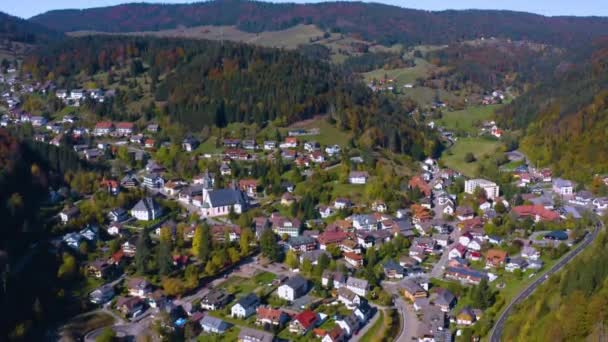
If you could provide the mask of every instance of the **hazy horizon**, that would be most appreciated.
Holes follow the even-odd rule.
[[[394,0],[378,0],[369,2],[375,2],[407,8],[435,11],[448,10],[452,9],[457,10],[471,9],[492,10],[507,10],[527,12],[550,16],[608,16],[608,6],[600,1],[592,0],[583,0],[578,2],[559,0],[555,1],[543,0],[532,1],[526,0],[516,0],[505,3],[497,4],[479,0],[465,0],[456,2],[443,0],[427,0],[422,5],[418,2]],[[190,3],[198,1],[169,0],[131,1],[109,0],[86,0],[86,6],[74,6],[74,2],[66,0],[25,0],[21,1],[7,1],[0,5],[0,11],[26,19],[51,10],[66,9],[81,9],[119,5],[120,4],[138,2],[171,4]],[[329,2],[324,0],[309,0],[305,1],[291,0],[275,0],[266,2],[283,3],[310,3]]]

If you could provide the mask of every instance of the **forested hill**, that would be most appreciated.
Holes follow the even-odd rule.
[[[550,165],[557,174],[583,182],[589,182],[594,174],[608,172],[608,136],[606,132],[608,128],[608,38],[596,40],[593,52],[576,64],[564,62],[555,69],[548,79],[526,93],[504,109],[498,116],[499,123],[503,126],[525,130],[525,135],[521,142],[521,147],[535,163],[541,166]]]
[[[493,36],[520,40],[525,39],[562,46],[587,42],[608,31],[608,18],[590,17],[548,17],[520,12],[476,10],[431,12],[373,3],[349,2],[327,2],[316,4],[279,4],[240,0],[218,0],[189,4],[131,4],[82,10],[55,10],[33,17],[32,21],[63,32],[86,30],[117,32],[150,31],[202,25],[234,25],[243,31],[254,32],[280,30],[300,24],[314,24],[323,29],[353,34],[366,40],[387,44],[399,43],[412,44],[443,44],[465,39]]]
[[[6,40],[10,41],[30,44],[43,43],[61,38],[63,34],[55,31],[45,26],[22,19],[0,12],[0,40]]]
[[[527,300],[521,304],[508,320],[501,340],[508,341],[606,341],[608,337],[607,331],[608,325],[608,270],[605,266],[608,261],[608,250],[605,246],[608,241],[607,233],[601,233],[590,249],[586,251],[567,266],[565,271],[553,276]]]
[[[135,37],[105,37],[95,36],[69,40],[27,57],[22,68],[38,79],[54,79],[60,87],[75,88],[95,75],[106,73],[106,80],[130,77],[144,82],[132,87],[125,93],[118,93],[114,101],[104,102],[103,108],[97,108],[97,114],[114,118],[127,115],[125,103],[148,97],[151,107],[156,105],[164,108],[171,119],[190,131],[197,131],[212,125],[221,127],[231,122],[255,123],[262,128],[270,121],[280,124],[288,124],[326,113],[340,128],[351,130],[370,146],[378,146],[420,157],[424,154],[436,154],[439,145],[423,125],[419,125],[407,114],[413,109],[406,103],[374,93],[366,86],[349,75],[334,69],[325,62],[309,59],[296,52],[227,42]],[[130,114],[131,119],[146,113],[139,112]],[[116,81],[106,81],[105,88]]]

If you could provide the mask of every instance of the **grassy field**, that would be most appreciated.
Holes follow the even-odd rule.
[[[434,89],[427,87],[417,87],[413,88],[405,89],[400,89],[400,94],[411,98],[417,102],[421,104],[428,105],[433,103],[435,99],[436,95],[438,95],[440,101],[450,103],[458,100],[458,96],[445,90],[441,89]]]
[[[340,130],[339,128],[331,124],[323,117],[320,117],[315,119],[306,121],[304,124],[299,124],[293,125],[288,128],[281,128],[280,131],[282,135],[287,135],[288,131],[295,128],[301,128],[305,129],[318,128],[320,131],[319,135],[299,136],[297,140],[308,141],[312,140],[317,142],[322,145],[332,145],[337,144],[341,146],[347,145],[352,135],[350,132]]]
[[[462,138],[457,141],[453,147],[443,153],[441,158],[446,166],[460,172],[464,175],[470,177],[474,177],[476,173],[479,163],[481,162],[487,157],[493,156],[500,145],[500,141],[477,137],[475,138]],[[476,161],[470,163],[464,162],[465,155],[470,152],[474,154]]]
[[[371,328],[361,337],[360,341],[365,342],[371,342],[378,341],[382,336],[382,331],[384,324],[384,313],[381,309],[377,314],[379,315],[379,316],[377,320]]]
[[[418,58],[415,61],[416,66],[408,68],[399,68],[390,70],[386,70],[382,68],[371,71],[363,74],[365,80],[369,82],[374,79],[383,79],[385,75],[393,79],[400,85],[407,83],[413,83],[419,78],[425,77],[428,73],[434,66],[429,63],[423,59]]]
[[[487,106],[481,106],[471,107],[463,110],[444,113],[442,119],[438,121],[438,124],[449,130],[455,131],[459,131],[474,135],[479,131],[479,123],[486,120],[490,120],[493,116],[496,110],[503,105],[489,105]]]
[[[197,341],[202,342],[228,342],[237,341],[240,330],[238,326],[234,326],[229,329],[223,334],[211,334],[203,333],[197,337]]]

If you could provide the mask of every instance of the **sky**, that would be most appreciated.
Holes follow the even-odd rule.
[[[415,1],[407,0],[375,0],[372,2],[379,2],[403,7],[430,10],[461,9],[504,9],[529,12],[552,16],[559,15],[592,16],[608,16],[608,7],[607,0],[510,0],[501,2],[482,0],[419,0]],[[109,6],[127,2],[139,2],[135,0],[82,0],[78,1],[70,0],[0,0],[0,11],[24,18],[28,18],[53,9],[84,8]],[[185,3],[193,1],[167,0],[147,0],[151,3]],[[323,2],[323,0],[275,0],[271,2],[295,2],[299,3],[310,2]]]

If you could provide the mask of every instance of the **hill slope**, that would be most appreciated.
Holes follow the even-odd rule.
[[[548,17],[533,14],[507,11],[481,11],[477,10],[432,12],[408,9],[381,4],[353,2],[330,2],[315,4],[278,4],[239,0],[219,0],[207,2],[188,4],[131,4],[82,10],[62,10],[52,11],[33,17],[32,21],[63,32],[86,30],[113,32],[127,32],[172,29],[180,26],[217,25],[236,25],[239,29],[249,32],[280,30],[300,24],[313,24],[325,30],[343,32],[388,45],[396,43],[415,44],[443,44],[463,39],[468,39],[484,36],[495,36],[519,40],[524,39],[560,45],[582,43],[608,31],[608,18]]]
[[[349,129],[366,141],[367,145],[387,147],[394,151],[411,154],[419,158],[426,154],[436,155],[439,145],[435,139],[404,113],[411,111],[404,103],[372,92],[369,88],[349,75],[333,68],[327,63],[307,58],[295,52],[228,42],[140,37],[95,36],[68,40],[31,55],[23,63],[24,70],[40,80],[52,78],[62,87],[73,88],[85,84],[101,74],[106,75],[99,85],[105,88],[115,88],[116,83],[108,79],[123,79],[120,83],[128,84],[125,79],[138,79],[140,83],[117,91],[114,101],[104,102],[102,107],[93,108],[97,114],[115,119],[130,120],[141,117],[142,111],[151,112],[150,107],[159,106],[176,122],[192,133],[213,125],[221,127],[232,122],[255,123],[262,128],[270,121],[281,124],[287,124],[310,118],[319,114],[329,114],[341,129]],[[147,99],[143,110],[129,113],[126,104],[143,98]]]
[[[549,78],[516,100],[502,111],[498,117],[500,124],[512,128],[525,130],[525,135],[521,143],[523,149],[531,159],[541,166],[548,165],[553,167],[556,173],[579,181],[588,182],[594,174],[608,172],[608,153],[605,147],[608,143],[606,132],[608,128],[608,57],[608,39],[596,41],[593,52],[577,64],[563,63],[557,67]]]
[[[54,31],[42,25],[0,12],[0,40],[6,40],[16,42],[31,44],[46,42],[60,38],[62,34]]]

